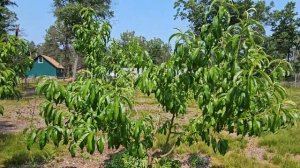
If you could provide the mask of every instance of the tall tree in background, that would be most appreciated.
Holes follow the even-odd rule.
[[[175,18],[179,18],[183,20],[187,19],[190,23],[190,26],[193,31],[197,34],[200,30],[200,29],[204,24],[212,22],[212,18],[217,14],[213,12],[207,17],[205,16],[209,10],[210,5],[212,1],[213,0],[176,0],[174,4],[174,7],[177,11]],[[243,18],[242,14],[247,10],[250,8],[256,8],[257,12],[253,12],[249,13],[255,20],[265,22],[267,19],[268,13],[273,5],[273,2],[269,5],[266,4],[265,1],[241,0],[232,0],[233,3],[238,11],[230,11],[232,17],[230,21],[232,25],[238,22],[239,22],[240,18]]]
[[[74,34],[73,29],[74,25],[82,24],[84,22],[79,14],[81,10],[85,7],[91,7],[96,13],[97,20],[98,19],[107,19],[113,16],[113,13],[110,8],[111,8],[111,0],[84,0],[86,1],[78,0],[54,0],[54,8],[55,6],[54,14],[57,18],[57,22],[62,22],[64,26],[62,30],[64,31],[67,38],[75,37],[74,36]]]
[[[146,50],[147,50],[154,64],[160,64],[167,61],[171,56],[171,49],[170,45],[169,45],[165,43],[159,38],[155,38],[148,41],[147,42],[147,46]]]
[[[298,41],[300,33],[299,31],[300,25],[300,18],[297,18],[298,13],[296,12],[295,11],[296,2],[288,2],[282,10],[276,10],[271,13],[270,18],[271,29],[273,32],[272,36],[270,38],[270,42],[272,46],[271,48],[267,48],[269,53],[276,57],[281,58],[285,58],[290,62],[292,57],[294,52],[295,54],[295,50],[299,49],[299,41]]]
[[[67,49],[68,48],[63,45],[65,45],[64,40],[65,42],[65,38],[64,36],[60,30],[60,28],[58,24],[57,24],[50,26],[46,33],[45,40],[40,49],[40,52],[43,54],[53,57],[65,67],[66,67],[66,71],[68,75],[70,67],[72,67],[73,64],[71,60],[71,56]]]
[[[54,0],[54,14],[57,19],[55,25],[49,28],[45,41],[44,47],[50,47],[52,51],[46,51],[55,54],[59,49],[57,48],[63,49],[64,55],[65,56],[63,64],[67,70],[67,71],[73,67],[73,76],[76,70],[79,57],[77,55],[72,47],[71,42],[74,37],[75,33],[73,30],[74,25],[79,25],[83,23],[83,21],[79,14],[81,10],[85,7],[91,7],[96,13],[95,17],[100,20],[103,19],[107,19],[113,16],[113,12],[111,10],[111,0],[84,0],[86,1],[78,0]],[[60,47],[56,48],[58,44]]]
[[[40,49],[41,51],[41,45],[37,45],[33,42],[35,41],[29,41],[31,42],[27,42],[29,43],[27,44],[29,48],[29,54],[31,57],[32,58],[36,57],[37,55],[41,53]]]
[[[15,5],[17,4],[12,1],[8,0],[0,0],[0,34],[5,34],[9,32],[7,31],[11,31],[15,29],[15,22],[17,19],[16,13],[12,11],[7,7],[12,6],[17,6]]]
[[[122,33],[119,41],[116,42],[118,42],[120,47],[125,50],[129,50],[132,41],[136,41],[145,51],[147,51],[154,64],[160,64],[164,62],[170,57],[171,47],[167,44],[163,42],[160,38],[155,38],[148,41],[145,37],[141,36],[136,36],[134,31],[129,31]]]
[[[57,59],[61,54],[62,56],[63,51],[61,45],[62,47],[62,42],[64,39],[64,38],[61,33],[60,33],[55,25],[51,25],[47,31],[45,38],[45,42],[43,43],[42,48],[41,50],[43,54],[51,56],[53,56]]]

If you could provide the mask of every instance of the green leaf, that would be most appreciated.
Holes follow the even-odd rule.
[[[70,152],[72,157],[75,157],[76,155],[77,145],[75,144],[71,144],[69,148],[69,152]]]
[[[225,155],[227,153],[228,149],[228,140],[219,140],[218,143],[218,151],[221,153],[219,154]]]
[[[98,151],[102,154],[104,149],[104,139],[102,136],[97,142],[97,147]]]
[[[264,72],[261,70],[257,70],[257,72],[259,72],[266,81],[269,81],[267,82],[271,84],[272,83],[273,83],[271,78],[268,76],[270,75],[268,75]]]
[[[138,155],[141,159],[142,158],[145,156],[145,149],[143,145],[143,144],[140,143],[139,146],[138,151]]]
[[[90,132],[87,139],[87,152],[90,152],[88,153],[93,154],[95,150],[95,142],[94,133],[92,132]]]
[[[4,111],[4,107],[0,105],[0,115],[3,115]]]
[[[41,130],[39,136],[39,146],[41,150],[44,148],[47,142],[47,132],[45,130]]]
[[[63,136],[64,140],[63,143],[64,145],[68,144],[69,140],[69,136],[67,130],[64,130],[63,132]]]
[[[114,120],[117,121],[119,116],[120,104],[119,97],[117,97],[115,98],[114,107],[114,111],[113,112],[114,116]]]
[[[35,131],[33,131],[29,136],[27,139],[27,149],[30,150],[34,142],[35,142],[36,136],[37,135]]]

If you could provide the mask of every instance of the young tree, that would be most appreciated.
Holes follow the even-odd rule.
[[[152,132],[152,122],[150,117],[136,120],[129,118],[132,107],[132,103],[134,88],[132,85],[134,79],[129,72],[123,71],[121,64],[113,64],[112,60],[111,50],[108,45],[110,38],[110,25],[106,22],[100,22],[95,17],[94,12],[91,8],[82,10],[82,18],[86,21],[82,24],[75,27],[76,33],[74,46],[77,51],[84,56],[84,60],[86,69],[83,74],[72,83],[67,86],[60,85],[54,80],[46,80],[38,85],[37,92],[44,95],[47,100],[43,106],[42,115],[46,122],[47,126],[32,132],[28,140],[28,149],[35,142],[39,143],[41,149],[51,140],[58,146],[62,140],[65,144],[69,144],[69,149],[72,155],[75,155],[77,148],[86,148],[88,152],[92,154],[97,148],[100,153],[103,153],[105,143],[110,148],[119,148],[121,145],[129,149],[132,155],[143,157],[145,156],[145,150],[153,145],[152,142],[153,137]],[[66,105],[67,110],[59,109],[57,105]],[[118,75],[114,78],[109,75],[112,70]],[[141,51],[138,45],[131,49]],[[141,61],[139,67],[143,67],[145,63]],[[140,56],[147,56],[143,51]],[[150,60],[148,59],[138,59],[141,60]]]
[[[2,35],[0,38],[0,94],[0,99],[8,99],[19,98],[21,95],[18,89],[19,79],[21,77],[25,77],[25,73],[29,68],[31,64],[31,60],[30,56],[27,42],[14,36],[6,35]],[[0,114],[3,114],[4,109],[0,104]]]
[[[294,104],[286,99],[287,94],[284,88],[279,84],[279,80],[289,73],[291,69],[290,65],[286,60],[280,59],[274,59],[265,53],[262,47],[263,38],[261,34],[263,28],[261,24],[252,18],[249,13],[256,12],[253,8],[242,13],[239,23],[232,24],[231,19],[233,18],[231,12],[236,10],[236,6],[223,0],[215,0],[210,5],[210,11],[205,15],[210,17],[210,13],[216,14],[211,18],[211,23],[203,24],[196,36],[193,32],[178,33],[173,35],[177,40],[175,49],[173,54],[168,62],[159,66],[155,66],[145,71],[139,80],[138,84],[142,91],[146,93],[154,93],[156,98],[166,112],[171,113],[172,117],[162,126],[161,132],[167,135],[167,139],[166,144],[170,143],[170,137],[172,136],[178,140],[174,146],[184,142],[188,142],[192,144],[200,140],[204,141],[207,145],[211,145],[215,152],[219,152],[224,155],[228,148],[228,142],[226,139],[218,138],[217,134],[224,130],[233,133],[244,136],[258,136],[265,131],[269,131],[273,132],[289,124],[294,125],[298,116]],[[196,117],[190,118],[190,122],[185,125],[180,123],[182,130],[173,127],[177,117],[187,114],[187,102],[191,96],[196,101],[201,111]]]
[[[47,99],[42,110],[42,114],[47,126],[33,131],[28,138],[28,149],[35,142],[39,143],[42,149],[48,141],[53,141],[55,145],[59,145],[62,141],[69,146],[70,153],[74,156],[77,148],[85,149],[92,154],[97,149],[102,152],[106,143],[109,148],[119,148],[121,145],[127,149],[131,155],[143,158],[148,154],[149,168],[153,163],[153,157],[163,157],[171,152],[155,152],[154,147],[155,140],[154,136],[159,133],[165,134],[167,138],[166,144],[170,144],[170,136],[175,137],[177,141],[173,148],[183,142],[193,143],[200,140],[212,146],[215,152],[226,153],[228,149],[228,140],[215,136],[222,131],[226,131],[244,136],[260,135],[264,131],[274,131],[296,123],[298,116],[292,102],[286,99],[286,92],[278,81],[290,72],[290,64],[282,59],[273,59],[263,51],[258,39],[262,38],[260,32],[253,28],[264,29],[258,22],[249,17],[249,10],[245,12],[240,22],[232,25],[230,11],[236,11],[235,7],[226,0],[214,0],[211,5],[210,12],[216,13],[211,23],[203,25],[197,37],[193,32],[177,33],[170,38],[177,38],[174,52],[168,61],[160,65],[153,64],[140,45],[133,43],[130,48],[132,54],[136,53],[136,63],[128,61],[121,62],[144,69],[143,74],[137,80],[128,73],[122,70],[122,65],[112,61],[115,52],[128,54],[123,50],[114,50],[108,47],[110,33],[110,26],[106,23],[98,23],[90,8],[82,11],[83,17],[87,22],[76,28],[76,36],[75,47],[84,57],[87,69],[84,74],[73,83],[68,86],[63,86],[54,81],[49,80],[39,84],[37,91]],[[142,117],[138,119],[129,116],[132,109],[132,99],[135,88],[131,85],[134,80],[137,87],[147,94],[153,93],[165,112],[170,113],[172,117],[157,128],[155,128],[151,117]],[[197,102],[200,110],[194,118],[190,118],[187,123],[182,123],[180,128],[174,129],[176,118],[187,113],[187,101],[192,98]],[[113,77],[109,75],[113,69],[117,75]],[[59,107],[64,104],[67,109]],[[119,58],[129,58],[125,56]]]
[[[15,2],[8,0],[0,0],[0,100],[4,99],[8,99],[19,98],[21,95],[18,89],[19,79],[21,77],[25,77],[25,73],[31,65],[31,61],[30,54],[27,41],[18,38],[19,29],[18,25],[16,28],[14,23],[17,19],[16,14],[7,7],[12,6],[16,6]],[[16,36],[8,35],[9,31],[13,30],[16,32]],[[0,104],[0,114],[3,114],[4,108]]]

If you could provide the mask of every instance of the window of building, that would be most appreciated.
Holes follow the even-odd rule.
[[[38,63],[43,63],[43,57],[38,57]]]

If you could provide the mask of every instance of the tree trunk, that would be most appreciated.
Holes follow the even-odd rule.
[[[78,54],[74,51],[76,50],[73,50],[74,58],[75,56],[74,62],[72,74],[72,81],[75,81],[76,77],[77,68],[78,62],[78,58],[79,60]]]
[[[295,81],[294,79],[295,88],[297,85],[297,74],[296,72],[294,77]]]
[[[166,145],[170,144],[169,143],[170,137],[174,122],[175,117],[175,113],[173,113],[172,116],[171,122],[169,128],[167,137],[166,141]]]

